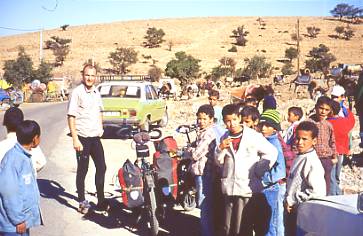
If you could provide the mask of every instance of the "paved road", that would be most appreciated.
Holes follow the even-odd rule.
[[[66,103],[58,103],[48,104],[23,104],[21,107],[25,114],[25,119],[33,119],[40,123],[42,131],[41,142],[41,146],[48,159],[45,169],[40,172],[38,176],[38,181],[41,194],[41,200],[42,212],[45,223],[44,226],[36,228],[31,231],[32,235],[38,236],[88,235],[86,236],[111,235],[147,235],[144,224],[134,225],[134,219],[131,215],[129,210],[122,207],[119,190],[114,184],[114,175],[127,158],[134,159],[134,150],[130,149],[131,145],[129,140],[106,139],[102,140],[104,146],[106,159],[107,169],[105,183],[105,189],[106,195],[111,201],[112,209],[108,216],[94,213],[84,217],[76,211],[78,205],[76,197],[75,180],[76,164],[75,155],[73,151],[71,139],[65,135],[68,131],[65,114],[66,114]],[[199,211],[195,210],[191,212],[186,213],[179,208],[177,208],[170,213],[165,221],[161,222],[161,230],[159,235],[197,235],[199,219],[198,220]],[[94,180],[94,174],[95,170],[91,160],[89,170],[86,181],[86,191],[88,192],[86,196],[91,202],[96,203]],[[3,138],[5,131],[0,129],[0,138]],[[2,121],[3,112],[0,112],[0,117]]]

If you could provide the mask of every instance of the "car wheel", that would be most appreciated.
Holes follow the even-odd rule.
[[[165,111],[163,116],[161,120],[158,122],[158,126],[160,127],[164,127],[167,126],[168,122],[168,115],[167,111]]]

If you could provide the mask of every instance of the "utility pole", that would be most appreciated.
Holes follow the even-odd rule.
[[[42,47],[43,43],[43,30],[41,27],[40,32],[40,36],[39,51],[39,56],[40,64],[43,58],[43,45]]]
[[[300,74],[300,42],[299,27],[299,19],[297,19],[297,55],[298,53],[297,60],[297,65],[298,77]]]

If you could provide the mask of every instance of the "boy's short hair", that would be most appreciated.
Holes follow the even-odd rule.
[[[290,112],[294,114],[294,115],[299,117],[299,121],[303,116],[303,111],[301,107],[291,106],[293,107],[288,108],[288,113],[290,113]]]
[[[219,92],[220,91],[214,90],[213,89],[208,92],[209,97],[212,97],[213,96],[218,98],[218,100],[220,95]]]
[[[315,107],[318,107],[324,104],[329,105],[327,106],[332,107],[331,103],[332,99],[326,96],[323,96],[319,97],[316,103]]]
[[[3,125],[7,127],[8,132],[15,132],[18,125],[24,120],[24,116],[23,111],[16,107],[12,107],[5,111],[3,121]]]
[[[260,119],[260,114],[257,108],[253,106],[247,106],[243,107],[243,108],[241,112],[241,117],[247,117],[251,116],[251,118],[254,122],[255,121]]]
[[[312,139],[317,138],[318,134],[318,128],[315,123],[314,123],[310,121],[304,121],[300,123],[296,128],[296,134],[297,132],[297,131],[301,130],[306,131],[310,131],[312,135]]]
[[[231,115],[235,114],[239,116],[240,114],[240,106],[236,104],[228,104],[223,107],[222,112],[223,120],[227,115]]]
[[[257,104],[258,102],[258,100],[254,97],[250,97],[246,98],[244,102],[245,104],[249,103],[253,103]]]
[[[201,114],[199,113],[204,113],[210,117],[211,118],[213,118],[215,114],[213,106],[209,104],[203,104],[205,105],[201,105],[198,109],[196,115]]]
[[[333,115],[338,115],[340,111],[341,107],[340,108],[340,103],[336,101],[332,100],[331,103],[331,107]]]
[[[97,73],[97,69],[95,65],[94,64],[90,64],[88,63],[86,64],[85,64],[81,72],[82,75],[84,75],[85,70],[88,69],[92,69],[96,70],[96,74]]]
[[[17,126],[16,133],[17,138],[18,142],[22,145],[26,144],[30,144],[35,136],[40,136],[40,128],[39,124],[35,121],[31,120],[24,120]]]

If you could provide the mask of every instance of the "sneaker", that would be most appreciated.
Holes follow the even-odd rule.
[[[95,207],[94,211],[99,212],[104,212],[109,210],[110,208],[109,202],[106,200],[103,201],[98,203]]]
[[[80,201],[79,206],[77,210],[79,212],[82,214],[87,214],[90,208],[90,205],[88,201],[86,200],[85,200],[81,202]]]

